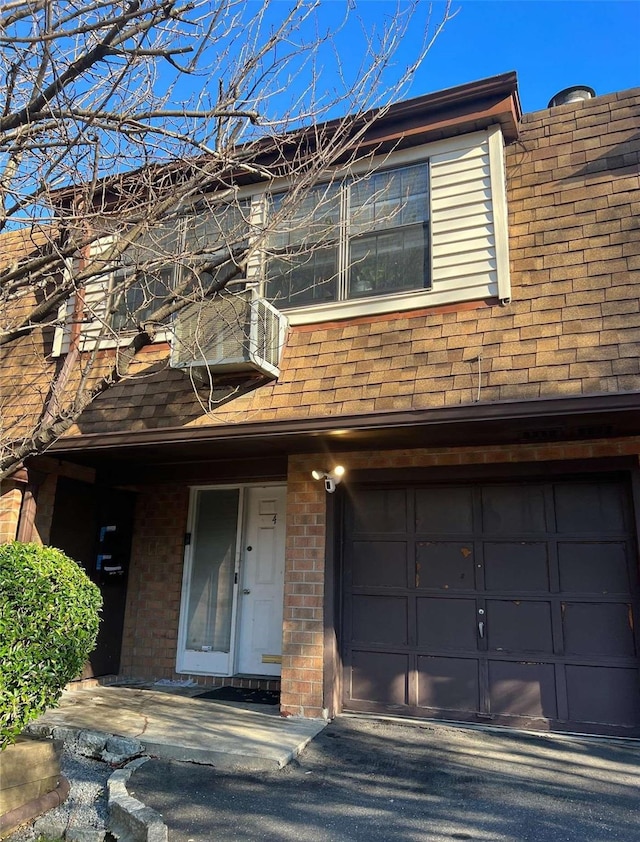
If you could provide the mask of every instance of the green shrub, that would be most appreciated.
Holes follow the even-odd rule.
[[[0,750],[13,742],[27,723],[36,718],[48,708],[56,705],[66,684],[81,673],[84,663],[95,646],[102,600],[98,587],[92,583],[78,564],[57,549],[15,542],[0,546]]]

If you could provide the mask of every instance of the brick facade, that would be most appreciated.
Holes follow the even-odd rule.
[[[129,575],[128,594],[124,628],[121,670],[124,675],[138,675],[153,678],[174,676],[175,667],[184,544],[188,507],[188,488],[163,485],[139,496],[135,520],[136,526],[131,555],[132,561]]]

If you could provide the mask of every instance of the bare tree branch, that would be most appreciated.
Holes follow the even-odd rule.
[[[357,1],[345,2],[343,19],[333,28],[323,24],[323,5],[315,0],[293,0],[287,5],[234,0],[90,0],[86,4],[54,0],[7,0],[0,11],[0,73],[6,82],[0,97],[0,344],[4,388],[0,397],[0,478],[69,430],[91,403],[115,384],[141,375],[140,350],[171,338],[171,320],[192,305],[208,301],[232,285],[264,285],[270,266],[311,263],[314,253],[328,248],[322,220],[335,205],[335,192],[379,147],[363,143],[375,123],[403,93],[451,12],[447,1],[441,19],[431,24],[429,7],[418,0],[397,3],[396,13],[375,31],[359,20]],[[361,62],[355,71],[342,62],[340,41],[346,34]],[[404,36],[423,28],[423,41],[409,54]],[[209,396],[197,396],[203,408],[215,405],[213,379]],[[60,355],[53,354],[53,339],[64,330]],[[280,246],[284,230],[294,245]]]

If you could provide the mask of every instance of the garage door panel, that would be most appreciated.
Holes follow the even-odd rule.
[[[351,684],[350,691],[352,700],[378,702],[388,705],[401,706],[408,704],[408,683],[409,659],[407,655],[361,651],[355,650],[352,654]]]
[[[634,638],[632,605],[623,603],[562,603],[562,613],[565,654],[570,655],[580,655],[586,657],[612,656],[617,657],[635,657],[636,647]]]
[[[525,534],[537,532],[546,532],[547,526],[544,492],[543,488],[533,485],[522,486],[518,485],[508,486],[485,486],[481,491],[482,503],[482,530],[489,534]]]
[[[479,674],[479,666],[476,660],[466,658],[418,657],[418,706],[450,710],[477,711],[480,703]]]
[[[627,530],[627,500],[623,488],[619,485],[606,482],[592,482],[588,483],[557,483],[554,489],[556,521],[556,528],[559,533],[618,533]]]
[[[517,653],[553,653],[552,614],[550,603],[544,601],[528,602],[524,600],[486,600],[488,650]]]
[[[558,542],[558,557],[560,588],[562,592],[605,594],[627,594],[631,592],[628,562],[628,550],[626,542],[576,542]]]
[[[638,678],[638,670],[633,668],[622,668],[566,665],[566,674],[569,714],[570,721],[582,722],[603,723],[632,727],[640,727],[640,692]]]
[[[357,642],[363,642],[387,645],[405,646],[408,642],[408,601],[406,597],[399,597],[364,595],[354,595],[352,603],[352,641]]]
[[[550,587],[547,544],[540,542],[485,542],[484,547],[485,588],[490,591],[513,591],[517,592],[548,591]]]
[[[393,542],[389,541],[354,541],[352,548],[351,564],[352,584],[356,587],[397,587],[404,588],[408,587],[407,576],[407,553],[406,542],[402,541]]]
[[[415,529],[418,534],[426,532],[434,534],[445,534],[449,533],[457,535],[473,532],[473,495],[471,487],[440,487],[435,488],[417,489],[415,493]]]
[[[470,590],[475,589],[475,565],[472,542],[419,542],[416,547],[416,588],[451,590],[461,589]]]
[[[491,714],[556,719],[557,715],[555,670],[553,665],[546,663],[489,661],[489,704]]]
[[[416,601],[417,633],[417,643],[420,650],[451,651],[475,650],[477,646],[476,599],[441,598],[419,597]]]
[[[351,527],[353,532],[368,532],[378,533],[407,531],[407,518],[406,491],[397,489],[361,489],[353,492],[353,504],[350,511],[352,520]]]

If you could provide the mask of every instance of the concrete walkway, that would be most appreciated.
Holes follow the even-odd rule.
[[[277,707],[237,705],[193,698],[180,694],[125,687],[109,686],[65,692],[58,708],[49,711],[36,722],[38,726],[84,729],[137,739],[143,744],[145,753],[165,759],[195,762],[232,770],[273,770],[283,767],[305,747],[326,725],[323,721],[280,717]]]

